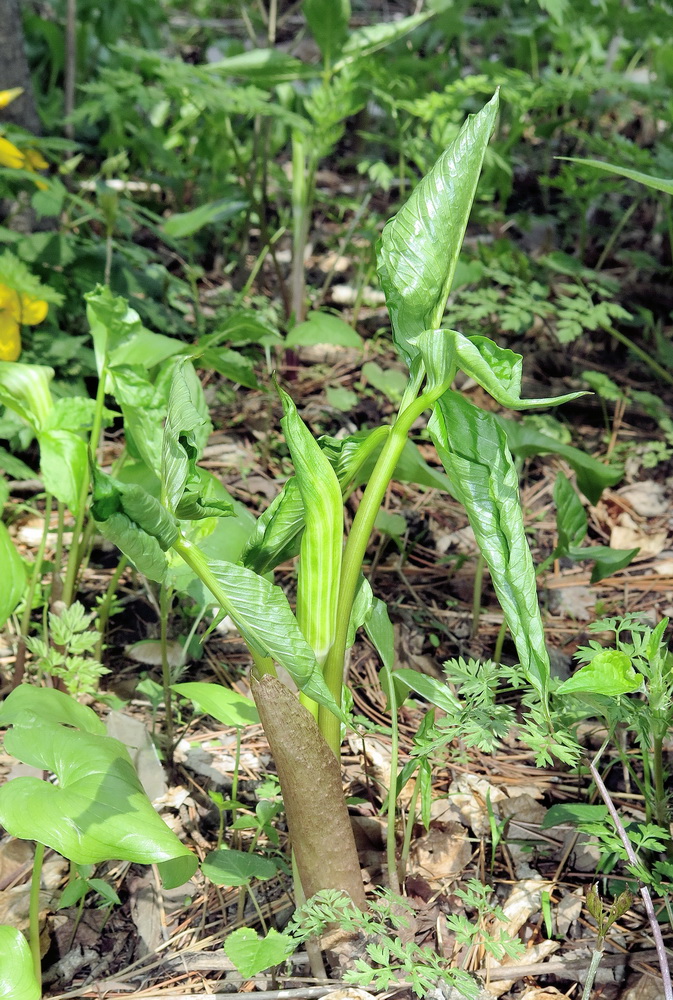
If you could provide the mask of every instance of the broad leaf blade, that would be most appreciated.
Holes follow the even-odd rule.
[[[272,860],[255,854],[233,849],[223,848],[213,851],[207,855],[201,864],[201,870],[206,877],[217,886],[240,886],[249,885],[253,878],[261,880],[272,878],[277,873],[277,866]]]
[[[0,929],[0,1000],[41,1000],[41,987],[36,980],[31,952],[28,944],[22,933],[14,926],[2,925]]]
[[[286,934],[282,934],[271,927],[265,936],[261,939],[253,928],[240,927],[225,938],[224,948],[226,955],[234,964],[241,975],[247,979],[283,962],[293,953],[296,947],[295,939]]]
[[[581,502],[571,483],[561,471],[557,476],[553,494],[557,510],[556,518],[558,542],[557,543],[558,555],[568,555],[570,549],[576,546],[580,546],[587,533],[587,518]]]
[[[233,620],[245,641],[263,657],[269,657],[286,668],[301,691],[336,714],[342,717],[327,687],[312,650],[301,630],[282,589],[247,568],[224,562],[210,562],[209,569],[228,598],[223,607]]]
[[[623,476],[623,466],[604,464],[579,449],[562,443],[530,426],[525,421],[519,422],[499,416],[495,418],[506,434],[508,446],[515,456],[525,458],[536,455],[557,454],[566,460],[576,472],[578,487],[593,504],[597,503],[603,490],[619,482]]]
[[[0,521],[0,577],[2,581],[2,587],[0,587],[0,628],[2,628],[9,617],[13,613],[22,597],[26,583],[26,571],[22,560],[14,544],[4,523]]]
[[[224,725],[239,727],[259,723],[259,717],[253,702],[248,698],[230,689],[216,684],[201,682],[186,682],[172,685],[172,689],[191,701],[200,711],[213,717]]]
[[[427,20],[433,14],[429,11],[411,15],[396,21],[380,22],[351,31],[342,48],[341,57],[335,67],[335,72],[354,62],[364,58],[402,38]]]
[[[449,391],[437,402],[428,428],[451,483],[451,493],[465,507],[480,549],[489,567],[493,584],[515,643],[520,660],[530,680],[544,700],[546,696],[549,676],[549,662],[538,603],[535,573],[525,533],[519,495],[518,477],[503,432],[492,414],[475,407],[457,393]]]
[[[334,61],[334,55],[340,51],[347,36],[351,11],[350,0],[304,0],[303,11],[312,34],[321,51],[325,63],[331,65]]]
[[[409,364],[418,350],[410,341],[425,330],[440,327],[474,197],[486,148],[494,127],[498,106],[498,93],[477,115],[469,117],[457,137],[415,189],[408,201],[385,227],[377,248],[378,270],[391,317],[394,342]]]
[[[200,382],[190,361],[176,364],[171,385],[163,442],[161,475],[162,491],[162,502],[170,512],[175,513],[186,489],[193,485],[198,488],[196,462],[210,430],[211,426]]]
[[[60,782],[56,785],[30,777],[15,778],[0,788],[0,821],[12,835],[46,844],[77,864],[92,864],[113,859],[147,864],[184,859],[182,869],[190,878],[196,868],[196,859],[158,816],[144,792],[125,747],[117,740],[48,721],[50,709],[44,712],[43,700],[35,703],[35,711],[22,711],[5,737],[6,750],[25,763],[54,773]],[[57,715],[61,710],[60,701],[53,710]]]
[[[76,434],[66,430],[50,430],[39,433],[38,437],[40,448],[40,464],[46,490],[67,506],[73,514],[77,514],[81,503],[80,499],[85,481],[89,473],[88,450],[85,441]]]

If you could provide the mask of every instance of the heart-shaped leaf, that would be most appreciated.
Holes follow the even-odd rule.
[[[295,951],[296,943],[289,935],[280,933],[271,927],[264,938],[260,938],[252,928],[242,927],[235,931],[226,938],[224,945],[225,954],[234,964],[242,976],[247,979],[283,962]]]
[[[201,869],[204,875],[216,885],[225,886],[241,886],[249,884],[252,879],[266,880],[273,877],[277,871],[277,866],[272,860],[247,852],[231,849],[221,848],[208,854],[201,864]]]
[[[557,693],[561,695],[570,694],[586,694],[613,697],[637,691],[642,686],[642,676],[633,669],[632,662],[627,654],[618,650],[603,650],[595,655],[591,661],[579,670],[559,687]]]

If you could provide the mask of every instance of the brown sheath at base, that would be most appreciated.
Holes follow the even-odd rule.
[[[270,674],[252,682],[252,692],[278,773],[292,844],[304,893],[307,899],[322,889],[336,889],[346,892],[360,909],[366,909],[367,905],[354,838],[343,793],[340,765],[321,733],[312,715],[288,688]]]

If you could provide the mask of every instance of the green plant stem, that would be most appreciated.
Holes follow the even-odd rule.
[[[410,851],[411,840],[413,829],[415,823],[416,807],[420,791],[420,770],[416,776],[412,793],[407,810],[407,817],[400,859],[400,870],[403,878],[406,873],[406,867]]]
[[[588,968],[582,994],[582,1000],[591,1000],[592,991],[596,976],[603,954],[602,950],[592,950],[589,968]]]
[[[337,618],[334,642],[325,661],[324,674],[327,685],[337,705],[341,705],[341,693],[349,620],[360,572],[375,519],[408,437],[409,431],[415,420],[428,404],[422,396],[408,405],[398,416],[385,442],[359,506],[345,547],[337,606]],[[319,718],[320,729],[327,742],[338,758],[340,750],[340,720],[324,707],[320,705]]]
[[[39,896],[41,872],[45,849],[44,845],[36,842],[31,882],[29,906],[29,941],[36,981],[41,985],[41,965],[39,919]]]
[[[87,499],[89,492],[90,484],[88,476],[84,476],[78,499],[78,507],[76,515],[63,590],[62,599],[67,606],[71,605],[74,598],[78,572],[83,554],[82,533],[87,507]],[[89,450],[92,461],[96,460],[102,429],[105,394],[105,387],[107,376],[107,344],[106,342],[103,363],[100,372],[89,444]]]
[[[122,555],[114,572],[109,582],[99,609],[99,616],[97,625],[100,635],[96,648],[95,657],[100,661],[102,656],[106,630],[109,619],[111,606],[115,596],[118,584],[122,574],[128,565],[128,559]]]
[[[670,385],[673,385],[673,376],[657,362],[645,351],[639,347],[628,337],[610,325],[605,325],[603,328],[615,339],[626,347],[650,368],[653,373],[665,381]]]
[[[664,829],[669,829],[670,823],[664,779],[663,752],[663,735],[653,735],[653,759],[652,768],[654,781],[655,805],[655,815],[657,824]],[[671,855],[671,842],[669,837],[667,854]]]
[[[50,524],[53,499],[52,494],[46,494],[45,503],[45,511],[43,529],[28,585],[24,598],[24,608],[21,619],[20,630],[12,682],[12,686],[16,687],[22,682],[25,671],[26,643],[26,638],[30,629],[35,592],[42,573],[42,566]]]
[[[483,578],[485,563],[483,554],[479,552],[476,563],[473,587],[472,618],[472,623],[471,636],[475,637],[478,633],[481,610]]]
[[[239,772],[241,751],[241,738],[242,732],[241,727],[236,727],[236,742],[234,766],[232,776],[231,796],[232,806],[232,829],[236,821]],[[234,847],[240,847],[240,831],[234,830],[233,836],[234,840]]]
[[[508,628],[506,620],[502,621],[495,645],[493,657],[494,662],[498,664],[501,662],[502,652]]]
[[[387,816],[386,847],[389,887],[393,894],[398,895],[400,890],[396,854],[396,815],[397,781],[399,754],[399,739],[397,702],[392,673],[389,669],[385,668],[385,673],[388,689],[389,706],[391,717],[391,756],[389,778],[389,787],[387,799]]]
[[[162,675],[166,721],[167,755],[168,763],[172,764],[174,748],[174,732],[172,712],[172,696],[170,667],[168,661],[167,642],[168,620],[173,594],[172,588],[162,583],[160,590],[160,640]]]

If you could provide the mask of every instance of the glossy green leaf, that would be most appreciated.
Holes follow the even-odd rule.
[[[80,499],[85,481],[89,475],[88,449],[84,440],[76,434],[66,430],[50,430],[39,433],[38,437],[40,448],[40,463],[45,489],[59,501],[65,504],[73,514],[77,514],[80,506]]]
[[[295,951],[297,945],[293,938],[272,928],[261,939],[253,928],[241,927],[226,937],[224,944],[224,952],[245,980],[282,963]]]
[[[95,520],[103,524],[114,514],[121,513],[146,534],[156,539],[162,550],[166,551],[176,542],[179,533],[175,517],[167,511],[165,507],[142,486],[134,483],[127,484],[105,474],[98,468],[93,469],[93,482],[92,513]]]
[[[303,634],[282,589],[245,567],[225,562],[207,562],[196,546],[184,546],[193,562],[202,562],[206,573],[211,573],[220,595],[215,594],[217,602],[232,619],[245,641],[263,657],[269,657],[286,668],[301,691],[318,703],[341,715],[326,685],[314,653]]]
[[[290,477],[282,490],[257,520],[255,528],[241,556],[241,560],[246,567],[260,574],[267,573],[281,563],[295,556],[299,551],[301,534],[304,526],[304,505],[296,477]]]
[[[587,517],[581,502],[571,483],[563,473],[558,472],[553,493],[556,508],[557,542],[558,555],[567,555],[572,548],[580,546],[587,533]]]
[[[137,312],[129,306],[124,298],[113,295],[109,288],[98,286],[95,290],[85,295],[87,306],[87,317],[93,341],[97,367],[100,375],[106,356],[111,367],[137,364],[144,368],[152,368],[168,357],[185,351],[185,345],[179,340],[152,333],[144,327]]]
[[[673,179],[657,177],[629,168],[594,159],[588,159],[573,157],[555,157],[559,159],[575,163],[635,181],[652,189],[671,195],[673,194]]]
[[[549,675],[549,662],[539,608],[534,567],[525,533],[519,494],[518,477],[502,430],[492,414],[475,407],[457,393],[449,391],[436,404],[429,425],[430,433],[451,483],[451,493],[465,508],[480,549],[489,567],[492,581],[524,670],[544,700],[546,696]]]
[[[172,685],[172,690],[193,702],[200,711],[213,717],[224,725],[240,727],[253,724],[259,724],[259,716],[252,700],[230,689],[214,683],[196,682],[188,682]]]
[[[410,338],[410,343],[421,352],[427,375],[425,393],[432,401],[449,388],[458,368],[471,377],[502,405],[514,409],[524,409],[562,404],[585,394],[581,391],[553,397],[521,399],[521,390],[523,357],[510,350],[501,348],[488,338],[479,336],[468,338],[456,331],[439,329],[423,331],[417,338]]]
[[[36,980],[32,956],[28,943],[22,933],[16,927],[0,924],[0,1000],[41,1000],[41,986]]]
[[[253,879],[264,880],[271,878],[277,873],[277,865],[270,859],[246,852],[227,848],[221,848],[208,854],[201,864],[201,870],[207,879],[219,886],[241,886],[248,885]]]
[[[200,481],[196,468],[196,462],[212,426],[210,422],[201,384],[190,361],[175,365],[171,385],[163,441],[161,476],[162,492],[161,501],[170,512],[175,513],[185,491],[193,493],[200,488]]]
[[[27,684],[22,684],[13,690],[0,705],[0,726],[5,727],[21,721],[26,715],[30,718],[38,717],[44,721],[55,724],[63,724],[96,735],[106,735],[106,726],[92,709],[78,702],[70,696],[56,689],[42,688]]]
[[[639,548],[627,550],[616,549],[608,546],[591,546],[584,549],[575,550],[571,549],[569,553],[570,558],[577,559],[581,558],[592,560],[594,564],[591,575],[590,582],[594,584],[618,572],[630,564],[640,550]]]
[[[346,649],[350,649],[354,643],[358,629],[367,622],[372,612],[375,599],[368,579],[361,573],[351,609],[346,641]]]
[[[548,809],[542,821],[541,829],[545,830],[557,826],[569,824],[576,827],[586,823],[602,823],[608,819],[608,808],[602,804],[574,803],[556,803]]]
[[[103,537],[117,546],[141,574],[158,583],[164,580],[167,569],[167,561],[165,553],[156,538],[150,535],[122,513],[113,513],[110,517],[96,526]]]
[[[54,376],[54,371],[51,367],[12,362],[0,361],[0,403],[8,407],[18,414],[36,433],[46,424],[53,406],[50,383]]]
[[[394,641],[394,629],[390,620],[386,603],[378,598],[373,598],[371,613],[364,622],[366,634],[375,647],[385,668],[390,672],[394,669],[395,656]]]
[[[642,676],[634,670],[629,656],[621,651],[608,649],[597,653],[589,663],[582,667],[557,689],[557,695],[576,694],[594,694],[612,697],[637,691],[642,685]]]
[[[520,422],[498,416],[496,419],[506,434],[509,448],[516,457],[524,458],[546,454],[556,454],[565,459],[576,472],[578,487],[593,504],[597,503],[603,490],[619,482],[623,476],[623,466],[605,464],[593,458],[581,450],[562,443],[530,426],[524,421]]]
[[[419,350],[411,341],[424,331],[440,327],[476,189],[486,148],[495,124],[498,107],[498,93],[477,115],[469,117],[456,138],[414,190],[408,201],[385,227],[377,248],[378,270],[392,322],[394,342],[408,364]]]
[[[284,413],[281,424],[294,467],[304,510],[304,529],[301,542],[296,605],[298,622],[320,665],[324,662],[334,640],[343,543],[343,507],[341,491],[335,472],[315,439],[300,417],[290,396],[279,388]]]
[[[407,16],[395,21],[382,21],[351,31],[345,41],[341,50],[341,54],[334,68],[336,72],[354,62],[369,56],[405,36],[432,16],[432,11]],[[326,4],[330,0],[322,0]]]
[[[37,840],[78,864],[95,864],[105,860],[125,860],[146,864],[170,862],[173,868],[170,884],[178,885],[190,878],[197,866],[197,859],[178,839],[155,811],[143,790],[126,748],[117,740],[49,721],[50,712],[42,713],[40,702],[20,712],[5,737],[5,750],[25,763],[56,775],[58,786],[34,777],[17,777],[0,787],[0,822],[12,835],[22,839]]]
[[[338,317],[330,313],[324,312],[311,312],[305,321],[292,328],[288,334],[285,343],[286,347],[291,347],[326,344],[355,348],[362,348],[362,339],[351,327]]]
[[[205,203],[192,210],[181,213],[175,213],[168,218],[164,224],[164,230],[168,236],[174,239],[182,239],[193,235],[208,225],[223,222],[233,218],[240,214],[247,207],[247,202],[240,197],[239,191],[236,197],[221,198],[215,201]]]
[[[456,711],[460,709],[460,703],[452,694],[447,684],[433,677],[421,673],[412,669],[400,668],[394,671],[394,679],[403,682],[412,690],[419,694],[428,702],[444,711],[450,716],[454,716]]]
[[[249,388],[258,388],[258,383],[251,361],[237,351],[222,347],[208,348],[198,355],[197,363],[199,368],[215,371],[222,375],[231,381]]]
[[[350,0],[304,0],[303,11],[312,34],[320,49],[325,64],[331,66],[334,62],[334,57],[341,51],[343,44],[347,37],[351,12],[351,5]]]
[[[23,596],[26,583],[26,573],[24,564],[10,536],[6,525],[0,521],[0,578],[2,582],[0,589],[0,629],[4,626],[9,616],[13,613]]]

